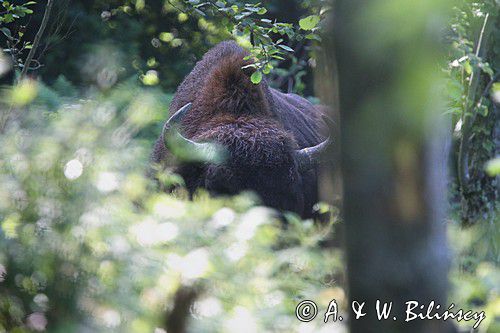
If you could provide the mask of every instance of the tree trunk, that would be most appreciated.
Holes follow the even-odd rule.
[[[447,308],[446,300],[448,261],[444,216],[446,204],[446,161],[443,111],[439,102],[439,64],[439,33],[446,20],[442,9],[446,7],[445,1],[419,1],[341,0],[336,2],[333,20],[334,47],[331,58],[337,60],[341,119],[341,163],[344,185],[344,215],[346,234],[349,299],[367,303],[362,310],[367,315],[356,320],[352,311],[349,324],[352,332],[446,332],[449,324],[442,321],[416,320],[406,322],[406,302],[414,300],[426,305],[433,301],[440,304],[443,311]],[[377,320],[376,300],[393,303],[391,315],[387,320]]]

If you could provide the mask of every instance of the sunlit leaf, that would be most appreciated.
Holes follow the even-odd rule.
[[[257,84],[259,84],[261,82],[262,78],[262,72],[260,71],[256,71],[251,75],[251,79],[252,83]]]
[[[494,159],[489,161],[486,165],[485,169],[488,174],[490,177],[494,177],[498,175],[500,175],[500,157],[498,157]]]
[[[304,30],[311,30],[315,28],[319,22],[320,21],[320,17],[317,15],[313,15],[309,16],[300,20],[299,23],[300,28]]]

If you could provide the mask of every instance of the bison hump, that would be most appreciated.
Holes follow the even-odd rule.
[[[263,87],[265,83],[261,83],[257,85],[251,82],[250,77],[255,70],[253,67],[245,67],[252,63],[248,60],[244,60],[246,53],[235,53],[220,59],[217,66],[213,66],[202,88],[200,93],[196,98],[194,104],[206,113],[217,114],[226,113],[224,114],[244,115],[270,114],[270,107]]]

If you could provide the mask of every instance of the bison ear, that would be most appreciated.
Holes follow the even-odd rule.
[[[251,82],[250,78],[256,69],[247,66],[252,62],[244,60],[246,54],[240,53],[221,59],[218,64],[214,66],[206,81],[199,97],[201,103],[205,107],[215,111],[236,114],[246,114],[269,113],[269,103],[266,95],[267,85],[264,79],[257,85]]]

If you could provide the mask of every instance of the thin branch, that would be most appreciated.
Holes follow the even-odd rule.
[[[475,55],[478,56],[481,49],[482,42],[484,35],[485,31],[489,16],[489,14],[488,12],[485,16],[485,18],[482,27],[479,37],[479,38]]]
[[[20,76],[20,80],[23,80],[25,78],[35,54],[37,48],[38,48],[40,41],[47,26],[54,1],[55,0],[48,0],[44,15],[39,29],[35,37],[33,45],[30,51],[26,60]]]
[[[68,2],[66,2],[64,7],[58,12],[57,17],[54,21],[55,23],[50,27],[49,37],[46,38],[47,41],[44,46],[42,50],[39,54],[39,58],[42,58],[46,52],[54,47],[54,46],[70,37],[75,30],[73,30],[75,23],[79,18],[81,14],[77,14],[71,22],[66,30],[63,35],[59,36],[59,32],[60,33],[66,21],[67,14],[67,10]]]
[[[467,192],[469,179],[470,178],[469,171],[468,155],[469,151],[469,137],[475,118],[474,116],[468,118],[469,115],[474,115],[471,110],[476,106],[475,103],[476,95],[480,81],[480,68],[475,68],[472,73],[470,78],[467,97],[462,116],[462,134],[459,148],[458,161],[458,178],[462,195],[462,196]],[[491,19],[489,23],[489,13],[486,15],[479,35],[475,53],[476,57],[478,57],[485,52],[485,45],[483,45],[483,41],[485,34],[488,34],[490,29],[486,29],[491,27]]]
[[[167,1],[172,7],[178,11],[182,12],[183,13],[188,14],[188,12],[179,7],[176,6],[171,0],[167,0]]]

